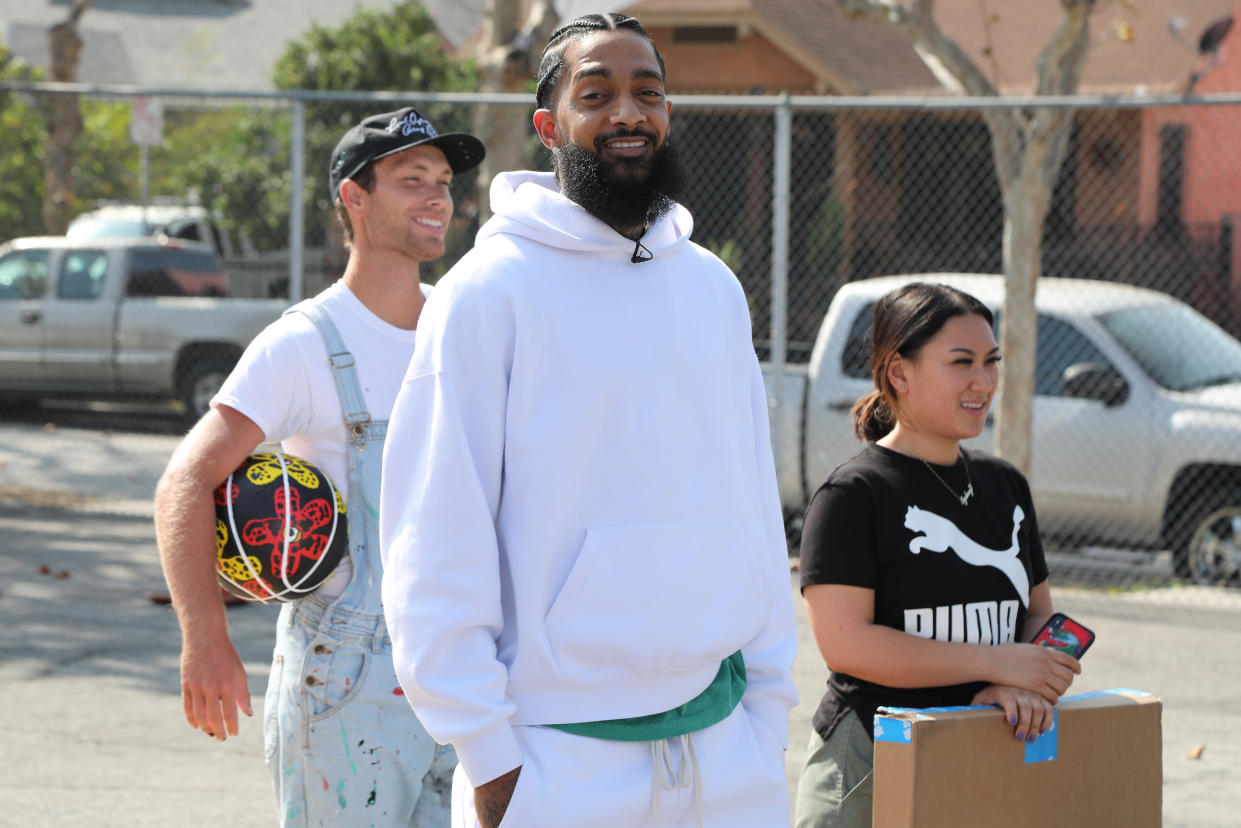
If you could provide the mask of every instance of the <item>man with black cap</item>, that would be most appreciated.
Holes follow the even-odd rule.
[[[414,347],[415,331],[427,292],[419,282],[419,264],[442,257],[453,204],[449,190],[453,175],[475,167],[485,150],[473,135],[438,133],[417,110],[408,108],[366,118],[342,137],[330,158],[329,182],[350,255],[342,278],[315,297],[291,308],[252,342],[202,418],[176,450],[156,489],[156,530],[162,561],[183,634],[181,674],[185,715],[190,725],[221,741],[238,733],[238,710],[253,715],[245,670],[229,636],[215,573],[216,541],[213,490],[263,441],[280,442],[284,451],[310,461],[329,476],[347,503],[349,552],[319,591],[282,606],[264,710],[265,749],[283,825],[448,826],[448,792],[456,759],[453,748],[434,744],[407,704],[396,676],[382,608],[378,526],[380,466],[387,419]]]
[[[457,748],[453,824],[465,828],[631,828],[635,826],[747,828],[789,825],[784,759],[788,712],[797,699],[791,675],[797,635],[762,377],[753,347],[747,301],[735,276],[716,256],[690,241],[692,215],[676,201],[681,177],[671,147],[663,60],[636,19],[613,13],[584,15],[553,32],[540,64],[533,127],[552,155],[554,173],[506,172],[490,187],[493,216],[479,232],[474,247],[440,282],[421,322],[418,347],[391,415],[381,503],[385,603],[398,673],[417,714],[434,737]]]

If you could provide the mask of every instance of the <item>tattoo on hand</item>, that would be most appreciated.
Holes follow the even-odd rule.
[[[520,766],[477,788],[474,795],[476,815],[482,828],[497,828],[506,813],[512,797],[521,768]]]
[[[478,814],[480,824],[484,826],[498,826],[502,820],[507,809],[507,803],[502,804],[494,801],[487,801],[483,807],[483,811]]]

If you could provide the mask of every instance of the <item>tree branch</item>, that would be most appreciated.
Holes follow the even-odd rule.
[[[920,56],[943,85],[970,95],[993,96],[997,94],[993,85],[956,43],[944,35],[933,18],[934,0],[915,0],[912,7],[906,8],[891,0],[837,0],[839,7],[853,19],[869,19],[895,26],[908,38]]]
[[[551,0],[534,0],[523,24],[518,28],[520,4],[512,0],[489,0],[484,21],[485,30],[482,50],[479,54],[479,64],[491,91],[519,92],[537,67],[537,45],[546,41],[558,22],[558,16]]]
[[[1070,94],[1077,89],[1089,46],[1089,17],[1098,0],[1060,0],[1066,14],[1056,32],[1040,54],[1037,65],[1036,95],[1055,95]]]
[[[836,0],[841,9],[855,19],[870,19],[896,26],[910,41],[918,55],[944,86],[971,96],[997,96],[997,90],[965,52],[941,31],[933,18],[934,0],[915,0],[909,9],[891,0]],[[1004,189],[1020,173],[1023,121],[1017,110],[984,110],[982,116],[991,131],[997,174]],[[1062,0],[1062,2],[1080,2],[1084,0]]]
[[[995,52],[990,15],[985,0],[979,0],[979,5],[984,33],[985,52],[991,66],[993,85],[1000,86],[1000,69]]]
[[[94,0],[75,0],[66,21],[70,26],[76,26],[81,17],[88,9]]]
[[[1058,29],[1041,53],[1037,65],[1037,95],[1061,95],[1074,93],[1078,88],[1090,45],[1089,18],[1098,0],[1060,0],[1066,14]],[[1040,158],[1027,158],[1027,166],[1037,166],[1039,174],[1053,178],[1062,165],[1068,146],[1069,125],[1073,111],[1064,109],[1037,108],[1028,127],[1028,138],[1035,144],[1046,144],[1047,152]]]

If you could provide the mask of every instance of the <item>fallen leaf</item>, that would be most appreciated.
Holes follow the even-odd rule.
[[[41,564],[38,568],[38,573],[43,575],[47,575],[51,573],[50,567],[45,564]]]
[[[1198,744],[1189,751],[1186,758],[1193,760],[1197,760],[1201,758],[1205,748],[1205,744]]]
[[[53,574],[52,577],[55,579],[64,579],[69,578],[70,574],[68,570],[62,570]]]

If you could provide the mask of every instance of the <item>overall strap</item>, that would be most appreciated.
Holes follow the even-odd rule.
[[[368,505],[378,492],[368,492],[370,478],[364,470],[377,465],[387,421],[373,422],[367,409],[356,371],[355,359],[346,347],[336,327],[319,304],[312,300],[300,303],[284,313],[301,313],[308,317],[318,330],[325,344],[348,436],[346,446],[351,442],[356,451],[347,451],[349,538],[353,572],[345,591],[332,602],[330,610],[319,622],[325,626],[337,623],[343,612],[359,612],[367,615],[377,630],[383,628],[376,555],[371,555],[373,523]],[[313,603],[314,595],[305,600]]]
[[[365,442],[367,427],[371,420],[355,370],[355,360],[344,344],[335,325],[319,305],[313,302],[303,302],[285,311],[285,313],[299,312],[308,317],[319,331],[325,343],[346,426],[356,446],[361,447]]]

